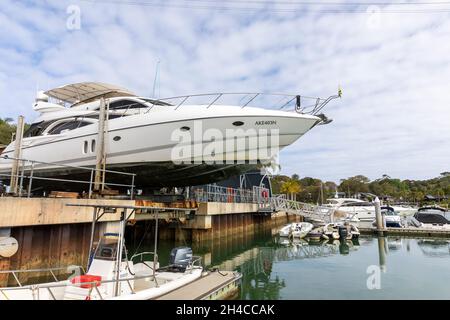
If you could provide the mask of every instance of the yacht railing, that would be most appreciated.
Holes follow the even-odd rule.
[[[31,197],[33,180],[38,180],[62,182],[71,183],[84,184],[89,186],[88,198],[92,198],[93,188],[96,183],[103,187],[121,187],[130,189],[130,199],[133,199],[135,186],[135,180],[136,174],[116,171],[104,169],[100,169],[78,166],[49,162],[40,161],[21,158],[17,158],[4,155],[5,156],[0,156],[0,158],[7,160],[18,161],[20,170],[19,175],[13,175],[4,173],[0,173],[0,177],[8,177],[12,179],[19,179],[19,189],[18,196],[21,197],[24,192],[24,180],[28,178],[28,184],[26,194],[29,199]],[[65,168],[77,169],[85,172],[90,176],[89,180],[82,180],[58,178],[39,176],[35,175],[35,170],[40,166],[62,167]],[[99,171],[104,174],[108,173],[126,176],[131,180],[129,184],[116,183],[103,181],[95,182],[95,173]]]
[[[142,100],[141,103],[137,101],[122,105],[117,109],[111,109],[107,108],[110,117],[122,117],[132,115],[148,114],[155,106],[171,107],[175,110],[185,105],[200,105],[208,108],[220,105],[228,105],[237,106],[243,108],[251,106],[267,109],[277,110],[292,111],[302,114],[319,115],[319,112],[332,100],[341,97],[341,90],[339,89],[338,94],[325,98],[279,93],[249,92],[227,92],[213,93],[195,94],[178,96],[155,99],[150,99],[142,97],[133,97]],[[98,115],[100,111],[94,111],[90,114],[86,114],[78,118],[85,118],[90,118],[94,115]]]
[[[243,108],[250,106],[254,106],[269,109],[293,111],[304,114],[317,115],[328,102],[341,96],[340,92],[336,95],[331,96],[325,99],[323,98],[307,96],[278,93],[248,92],[223,92],[219,93],[210,93],[186,95],[155,99],[152,104],[152,100],[145,99],[146,103],[151,105],[146,107],[140,102],[135,102],[125,105],[121,105],[121,109],[110,110],[118,115],[123,116],[134,114],[148,113],[153,107],[158,106],[163,102],[171,106],[176,110],[185,105],[201,105],[209,108],[218,105],[231,105]]]
[[[283,110],[292,109],[299,113],[316,115],[330,100],[340,97],[340,93],[325,99],[316,97],[297,95],[278,93],[248,92],[222,92],[216,93],[196,94],[179,96],[157,99],[160,101],[166,102],[175,106],[175,110],[186,104],[195,104],[206,105],[207,108],[217,105],[224,105],[228,104],[238,106],[242,108],[253,105],[264,108]],[[192,102],[192,100],[201,100],[201,102]]]

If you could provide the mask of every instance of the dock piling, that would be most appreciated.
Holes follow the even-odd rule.
[[[16,130],[15,140],[14,153],[14,158],[11,171],[11,180],[10,189],[13,194],[18,194],[19,182],[19,176],[20,170],[19,163],[19,159],[21,156],[22,143],[24,131],[24,117],[19,115]],[[23,174],[22,177],[23,180]]]
[[[376,224],[377,231],[381,236],[383,233],[384,227],[383,218],[381,212],[381,205],[380,201],[378,197],[376,197],[374,201],[375,206]]]

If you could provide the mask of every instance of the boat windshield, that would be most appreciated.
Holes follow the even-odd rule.
[[[45,124],[42,120],[41,122],[35,123],[32,124],[24,134],[24,137],[33,137],[41,135],[45,129],[46,129],[49,124],[50,123]]]
[[[369,202],[352,202],[348,201],[350,202],[343,202],[345,203],[341,206],[344,207],[369,207],[373,206],[373,204]]]
[[[112,261],[116,260],[117,254],[118,242],[118,238],[114,238],[104,237],[106,238],[102,238],[98,246],[94,257],[96,259]],[[124,246],[124,250],[122,252],[122,260],[126,260],[126,250]]]

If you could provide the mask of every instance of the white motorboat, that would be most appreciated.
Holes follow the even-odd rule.
[[[280,237],[286,237],[303,238],[314,228],[313,224],[306,222],[299,222],[297,223],[292,223],[283,227],[279,232]]]
[[[411,216],[412,216],[417,212],[418,208],[404,205],[389,205],[389,207],[393,208],[393,209],[400,217],[405,218]]]
[[[325,104],[337,96],[318,100],[313,110],[306,111],[300,104],[301,96],[271,95],[283,102],[280,109],[268,109],[275,106],[249,107],[264,94],[240,94],[240,104],[230,105],[218,104],[227,97],[239,94],[194,95],[156,100],[138,96],[126,89],[108,84],[92,82],[84,82],[67,85],[39,93],[33,107],[40,114],[25,134],[21,150],[21,158],[43,162],[33,166],[34,175],[64,179],[80,179],[84,172],[77,167],[94,168],[98,160],[99,132],[105,132],[104,155],[106,159],[106,169],[138,174],[135,185],[140,188],[196,185],[215,182],[257,167],[261,163],[268,164],[280,150],[293,143],[316,125],[331,122],[322,114],[318,114]],[[0,159],[0,173],[11,173],[12,162],[9,158],[13,157],[15,143],[11,142],[3,152]],[[114,181],[120,183],[129,183],[129,177],[115,176]],[[194,103],[199,98],[208,98],[206,103]],[[99,116],[105,114],[105,121],[99,121]],[[295,112],[285,110],[293,105]],[[36,184],[45,184],[40,179]]]
[[[421,222],[425,224],[444,225],[450,225],[450,211],[444,208],[436,206],[428,206],[419,208],[417,212],[415,213],[414,218]]]
[[[342,215],[346,218],[354,219],[357,221],[373,221],[375,218],[375,208],[373,203],[353,198],[332,198],[327,200],[327,204],[323,205],[326,206],[335,208],[336,215]]]
[[[334,207],[337,213],[341,212],[349,218],[355,219],[356,218],[361,221],[371,222],[375,220],[375,204],[371,202],[353,198],[330,198],[332,199],[327,199],[328,203],[323,206]],[[384,206],[389,210],[394,212],[401,217],[412,216],[417,210],[411,207],[397,206]]]
[[[396,212],[395,212],[393,208],[389,206],[385,206],[381,207],[381,212],[384,218],[384,222],[386,227],[401,228],[403,227],[403,221],[401,216]],[[372,223],[375,227],[376,225],[376,220]]]
[[[384,214],[385,223],[386,227],[393,227],[400,228],[403,226],[402,223],[402,218],[394,211],[390,210],[386,210],[383,212]]]
[[[148,300],[162,295],[187,284],[201,277],[203,269],[199,263],[199,258],[192,255],[192,250],[187,247],[179,247],[172,250],[170,265],[161,269],[154,259],[144,260],[149,257],[153,258],[153,252],[147,252],[141,253],[127,259],[126,248],[120,249],[120,238],[118,234],[107,233],[103,236],[95,251],[87,273],[73,276],[66,280],[15,287],[0,288],[0,300],[106,300],[113,299],[124,300]],[[119,250],[122,254],[122,259],[118,264]],[[117,269],[120,264],[119,276],[117,279]]]

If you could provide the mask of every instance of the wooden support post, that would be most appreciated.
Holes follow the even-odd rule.
[[[14,194],[18,194],[19,180],[19,174],[20,168],[18,159],[21,157],[21,153],[24,127],[24,117],[19,115],[18,119],[15,138],[15,144],[13,157],[15,158],[13,161],[11,175],[10,192]]]
[[[374,201],[375,206],[376,224],[377,229],[378,233],[383,233],[384,227],[383,221],[381,213],[381,206],[380,201],[378,197],[376,197]]]
[[[99,117],[98,126],[98,134],[96,146],[96,167],[94,183],[94,191],[99,191],[104,189],[104,185],[105,177],[102,170],[104,170],[105,166],[105,128],[106,124],[105,122],[106,114],[105,101],[103,96],[100,101]]]

